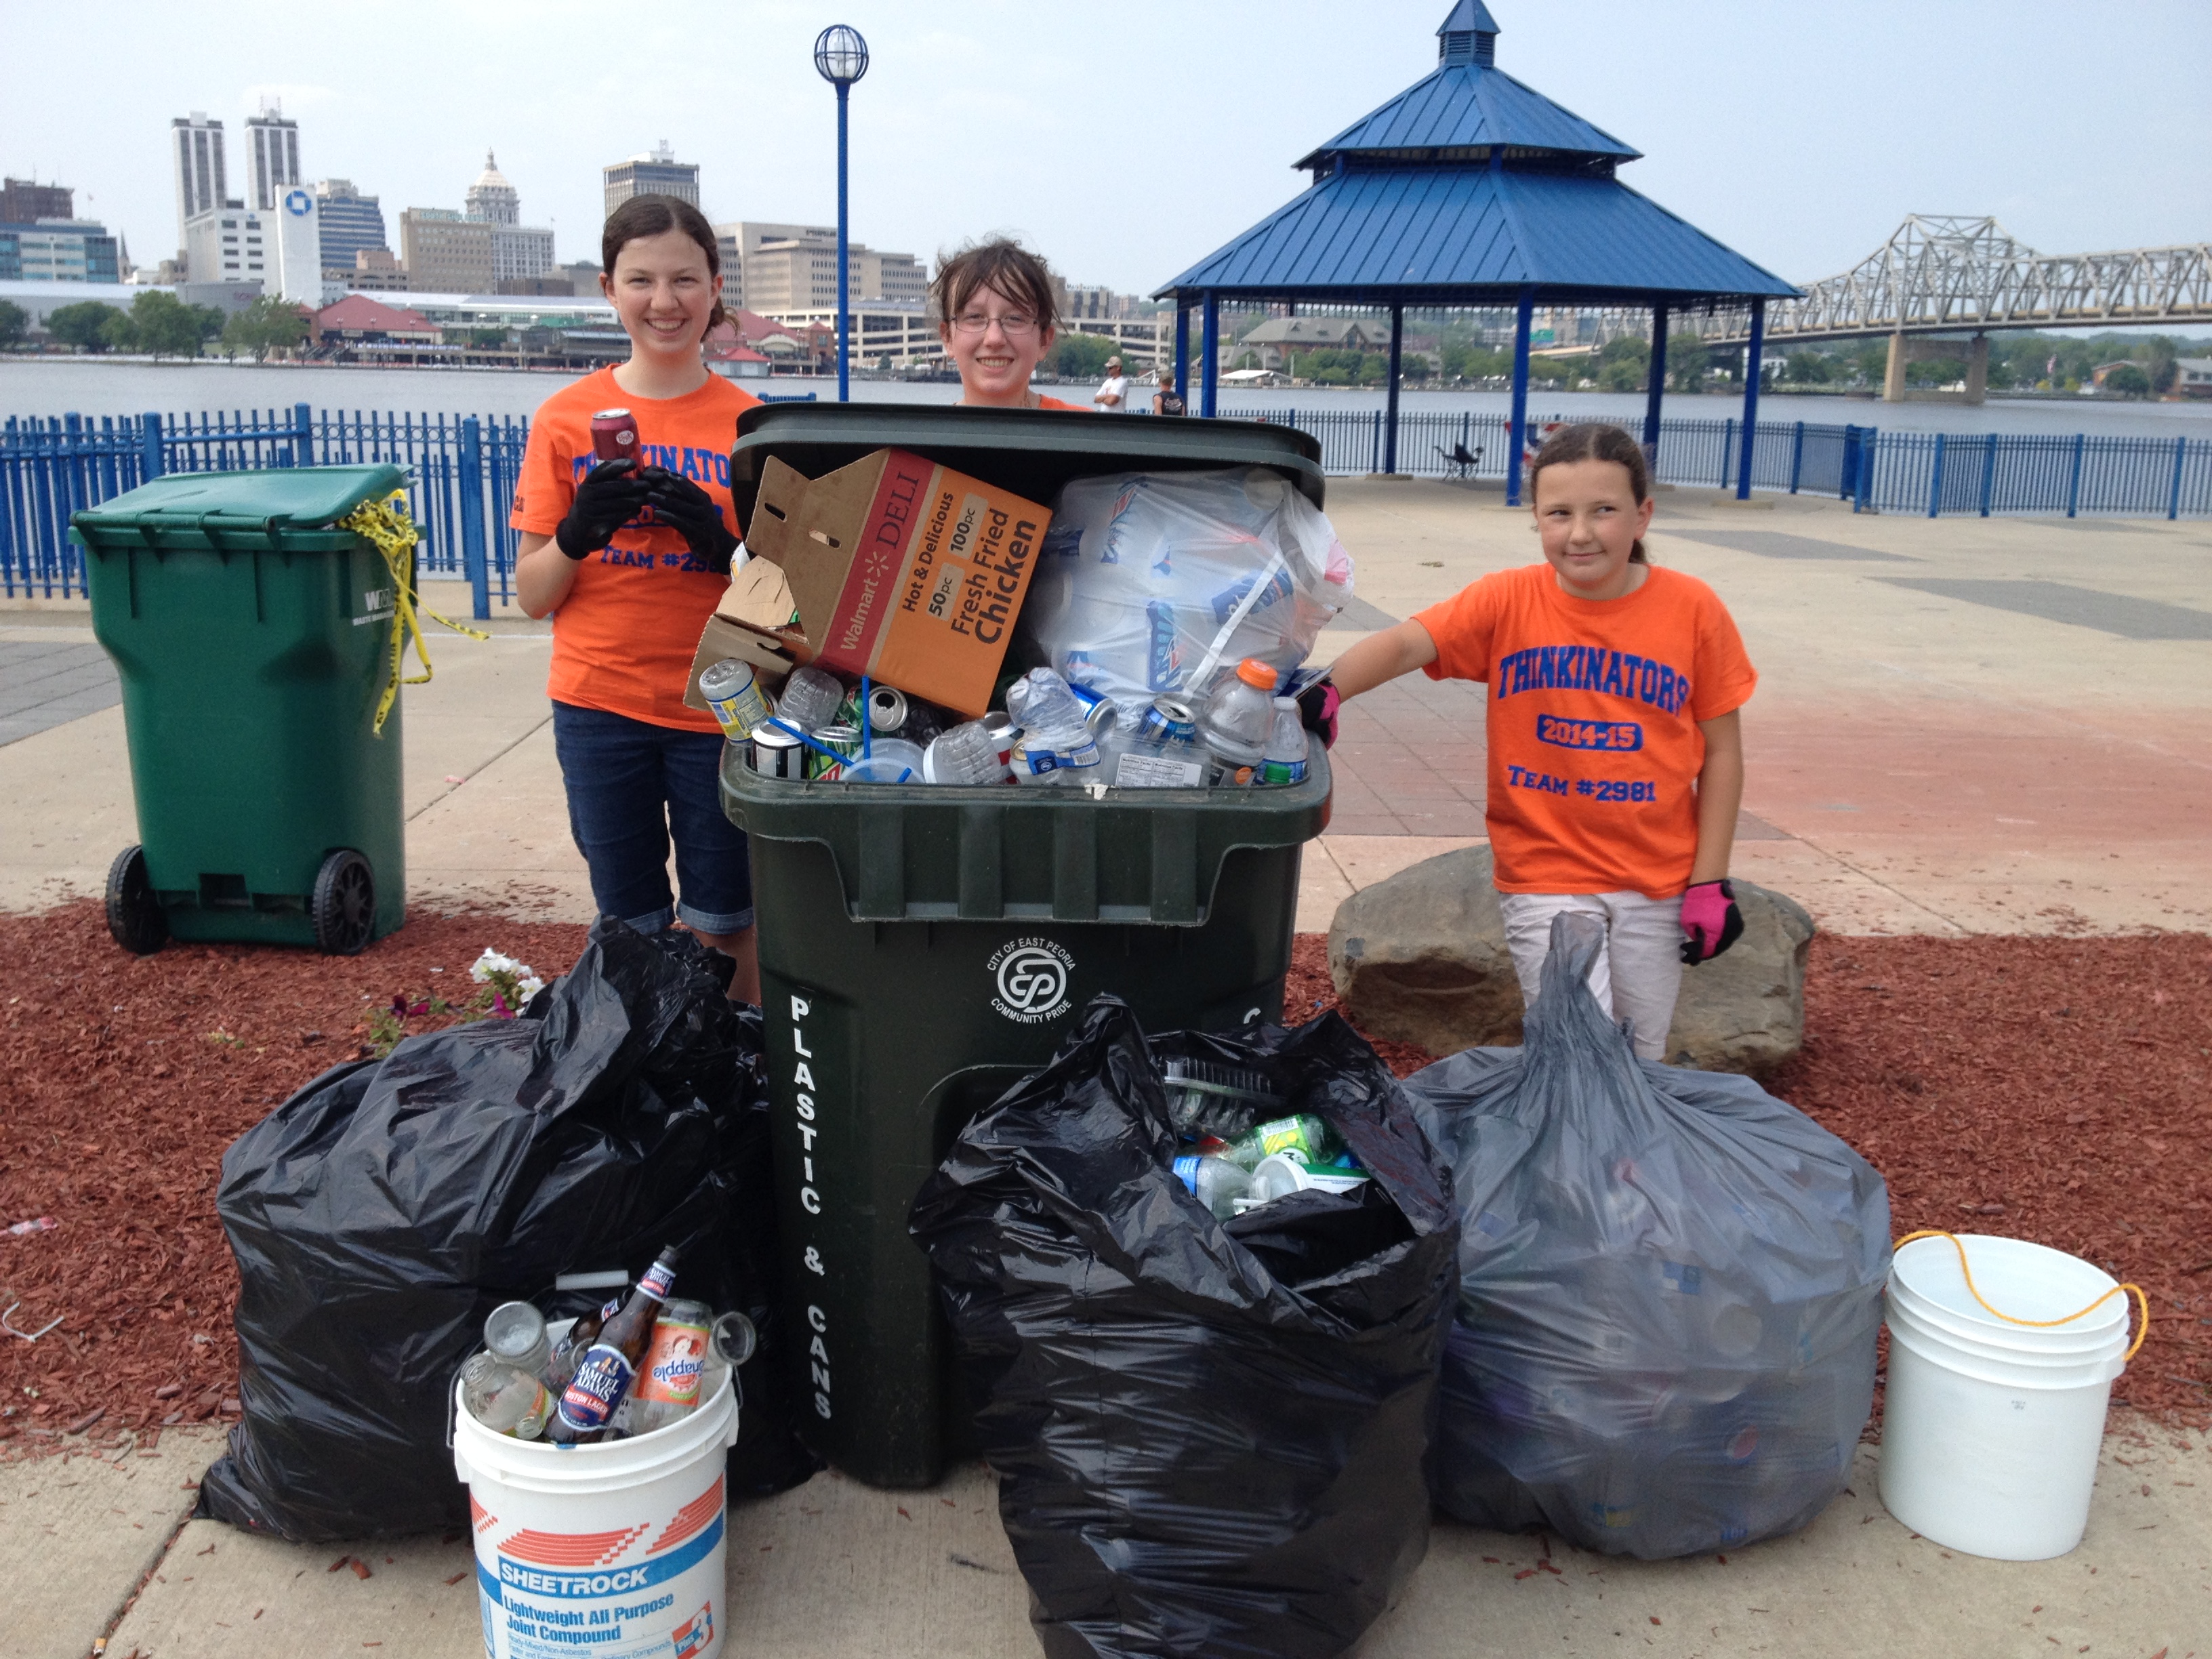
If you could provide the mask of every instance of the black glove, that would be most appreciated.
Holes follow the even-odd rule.
[[[728,529],[719,503],[698,484],[664,468],[650,466],[642,471],[657,519],[681,532],[697,562],[712,573],[726,574],[740,539]]]
[[[648,488],[631,460],[604,461],[594,466],[578,486],[570,510],[556,530],[554,540],[566,556],[577,562],[606,547],[615,532],[636,516],[647,500]]]
[[[1682,962],[1692,967],[1724,953],[1741,934],[1745,927],[1728,878],[1691,885],[1683,896],[1680,927],[1686,936],[1680,948]]]
[[[1339,708],[1342,700],[1329,677],[1326,674],[1298,694],[1297,700],[1304,728],[1321,738],[1324,749],[1331,748],[1337,736]]]

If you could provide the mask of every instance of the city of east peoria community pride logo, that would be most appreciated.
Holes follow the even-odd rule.
[[[284,199],[284,204],[287,211],[295,216],[305,216],[313,211],[313,199],[305,190],[295,188],[288,192]]]
[[[1024,938],[1006,942],[986,961],[986,969],[995,977],[992,1006],[1005,1018],[1025,1024],[1041,1024],[1063,1016],[1070,1007],[1069,988],[1074,963],[1071,954],[1059,945],[1039,938]]]

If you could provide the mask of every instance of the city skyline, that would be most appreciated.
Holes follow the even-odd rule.
[[[125,33],[103,47],[101,96],[88,100],[64,77],[25,77],[0,117],[0,167],[76,191],[76,211],[125,239],[141,265],[167,254],[176,213],[164,149],[172,117],[204,107],[232,133],[229,197],[245,197],[242,129],[266,98],[301,125],[301,177],[349,179],[386,212],[452,202],[491,147],[568,262],[594,251],[607,164],[666,142],[702,171],[702,206],[711,219],[822,222],[834,216],[834,103],[806,57],[823,22],[849,20],[870,36],[874,65],[853,96],[855,238],[923,258],[994,230],[1019,233],[1070,277],[1143,294],[1298,190],[1291,160],[1402,88],[1425,66],[1447,0],[1378,0],[1346,29],[1341,9],[1304,0],[1189,10],[1135,0],[1105,36],[1091,12],[994,0],[828,12],[783,3],[661,8],[604,53],[515,53],[514,31],[527,21],[535,38],[604,31],[605,17],[568,3],[432,9],[396,0],[390,27],[431,27],[444,48],[393,75],[349,76],[298,46],[264,0],[242,0],[220,37]],[[2038,247],[2080,250],[2197,240],[2212,212],[2212,191],[2191,163],[2203,103],[2181,89],[2121,100],[2143,29],[2185,64],[2212,42],[2212,12],[2173,3],[2130,5],[2131,29],[2083,29],[2079,9],[2037,1],[2006,8],[1916,9],[1875,0],[1854,15],[1854,41],[1911,40],[1913,50],[1849,66],[1803,64],[1802,35],[1779,12],[1742,0],[1659,7],[1594,0],[1569,12],[1499,0],[1499,66],[1646,152],[1623,179],[1782,274],[1803,281],[1849,266],[1909,210],[1992,212]],[[632,81],[646,63],[714,63],[692,100],[664,88],[644,115]],[[23,63],[64,49],[58,17],[33,13],[15,28]],[[1140,70],[1125,66],[1122,41],[1146,42]]]

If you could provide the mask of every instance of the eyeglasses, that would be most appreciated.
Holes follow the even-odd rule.
[[[1025,313],[1011,312],[994,317],[978,313],[963,314],[954,319],[953,327],[964,335],[983,334],[995,321],[1008,339],[1024,337],[1036,332],[1039,325],[1038,319]]]

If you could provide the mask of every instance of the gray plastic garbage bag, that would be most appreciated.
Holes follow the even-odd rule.
[[[637,1276],[665,1243],[679,1244],[678,1292],[750,1314],[763,1341],[739,1374],[744,1402],[728,1473],[735,1492],[781,1491],[818,1467],[795,1438],[774,1305],[775,1231],[759,1012],[726,1000],[731,964],[682,933],[647,937],[603,919],[573,969],[534,997],[520,1019],[476,1022],[402,1041],[386,1058],[336,1066],[309,1084],[227,1149],[216,1203],[242,1281],[236,1316],[243,1417],[203,1484],[197,1515],[302,1542],[409,1533],[467,1522],[468,1507],[447,1442],[455,1372],[480,1343],[483,1318],[501,1301],[536,1297],[551,1316],[580,1314],[607,1292],[543,1295],[560,1273],[623,1267]]]
[[[1033,1597],[1032,1620],[1048,1656],[1207,1656],[1209,1659],[1316,1659],[1348,1651],[1425,1553],[1430,1510],[1423,1476],[1440,1348],[1456,1283],[1449,1182],[1389,1070],[1340,1017],[1231,1038],[1182,1033],[1148,1043],[1125,1004],[1100,996],[1047,1070],[1020,1083],[970,1124],[915,1200],[911,1229],[937,1268],[984,1453],[1000,1479],[1000,1515]],[[1170,1171],[1176,1148],[1158,1060],[1169,1054],[1262,1072],[1303,1111],[1325,1118],[1374,1175],[1354,1194],[1303,1191],[1219,1224]]]
[[[1602,932],[1583,917],[1556,920],[1540,997],[1526,1019],[1524,1048],[1470,1048],[1406,1079],[1425,1128],[1451,1161],[1462,1227],[1462,1297],[1444,1361],[1442,1415],[1431,1472],[1438,1505],[1465,1521],[1509,1530],[1542,1525],[1588,1549],[1656,1559],[1786,1534],[1809,1522],[1841,1490],[1872,1401],[1881,1292],[1889,1261],[1889,1208],[1882,1178],[1850,1147],[1747,1079],[1639,1062],[1585,984]]]

